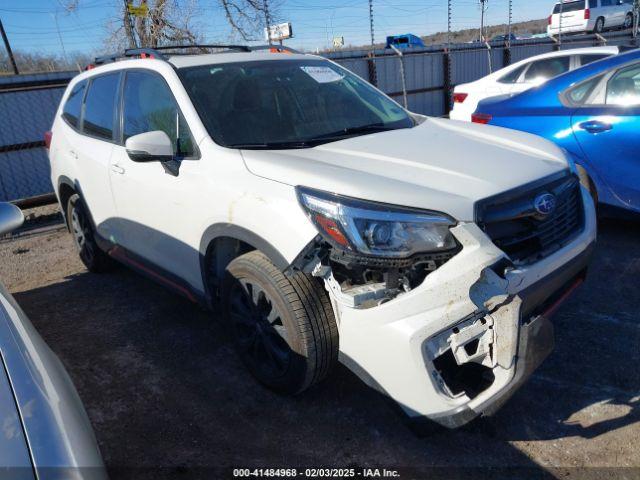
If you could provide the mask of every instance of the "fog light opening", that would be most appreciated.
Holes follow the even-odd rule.
[[[445,351],[445,353],[433,360],[434,366],[449,389],[454,396],[464,393],[471,399],[476,397],[491,386],[495,380],[495,376],[493,372],[492,368],[476,363],[470,362],[462,365],[458,365],[451,350]],[[476,342],[470,342],[465,349],[471,345]],[[476,350],[478,345],[474,345]]]

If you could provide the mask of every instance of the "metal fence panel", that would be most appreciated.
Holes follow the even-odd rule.
[[[555,47],[553,44],[525,44],[512,47],[511,51],[511,55],[512,63],[515,63],[530,57],[539,55],[553,51]]]
[[[408,110],[415,112],[419,112],[425,115],[432,116],[443,116],[445,109],[443,92],[436,91],[434,92],[427,92],[409,95],[408,96]]]
[[[51,128],[54,116],[64,91],[64,88],[46,88],[48,89],[8,92],[0,93],[0,142],[0,146],[5,146],[28,143],[42,140],[44,132]]]
[[[0,153],[0,201],[11,201],[28,198],[54,192],[50,179],[50,167],[45,148],[40,148]]]

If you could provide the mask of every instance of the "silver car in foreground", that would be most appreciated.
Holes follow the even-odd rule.
[[[70,378],[59,360],[42,339],[24,313],[4,287],[0,283],[0,477],[15,479],[107,479],[106,473],[94,434],[83,406]],[[23,214],[16,206],[6,203],[0,203],[0,236],[19,227],[23,221]]]

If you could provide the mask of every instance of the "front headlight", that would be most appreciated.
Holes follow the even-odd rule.
[[[354,199],[298,186],[297,190],[300,203],[325,239],[335,247],[359,254],[392,258],[405,258],[417,253],[446,251],[456,247],[456,242],[449,229],[456,223],[451,217],[441,213],[401,207]]]

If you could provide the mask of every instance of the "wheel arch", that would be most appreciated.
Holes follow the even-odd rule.
[[[58,181],[58,198],[61,209],[61,211],[66,223],[67,206],[70,199],[74,194],[78,193],[78,190],[75,185],[73,181],[69,178],[65,176],[61,176]]]
[[[206,294],[209,300],[216,301],[218,290],[226,268],[231,261],[241,255],[250,251],[257,250],[265,254],[274,265],[282,271],[286,270],[290,264],[282,253],[266,240],[248,229],[229,223],[221,223],[212,225],[205,230],[200,243],[200,259],[202,279]]]

